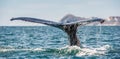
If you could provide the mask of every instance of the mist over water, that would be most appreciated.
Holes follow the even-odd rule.
[[[101,26],[103,27],[97,26],[83,26],[78,28],[77,36],[78,36],[83,47],[82,48],[75,46],[69,46],[69,42],[66,33],[65,33],[61,30],[53,27],[45,26],[11,26],[9,27],[5,26],[1,26],[0,29],[0,59],[13,59],[13,58],[17,59],[21,59],[25,58],[32,59],[36,58],[45,59],[80,59],[78,58],[85,59],[119,59],[120,57],[120,27],[118,26]]]

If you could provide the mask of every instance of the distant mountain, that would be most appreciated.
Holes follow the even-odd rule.
[[[116,26],[120,26],[120,16],[111,16],[106,19],[104,20],[106,20],[103,24],[103,25],[107,25]]]
[[[120,22],[120,16],[110,16],[109,19],[111,21],[113,21],[118,22],[116,21]]]
[[[98,19],[98,17],[92,17],[88,18],[75,16],[71,14],[68,14],[62,18],[61,21],[63,23],[68,23],[72,22],[85,20],[92,19]],[[120,16],[112,16],[108,17],[106,20],[105,18],[105,22],[102,24],[100,25],[106,26],[110,26],[108,25],[113,26],[120,26]],[[93,23],[90,23],[92,24],[88,24],[91,25],[97,25]],[[102,19],[102,18],[101,17],[101,19]]]

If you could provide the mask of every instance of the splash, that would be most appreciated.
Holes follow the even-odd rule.
[[[31,52],[32,50],[33,53],[39,53],[37,54],[41,53],[48,54],[53,54],[61,56],[62,55],[71,55],[80,56],[84,56],[97,55],[95,56],[103,55],[107,52],[110,47],[109,45],[104,45],[104,46],[97,48],[81,48],[77,46],[67,46],[60,48],[53,49],[49,48],[36,48],[22,49],[17,49],[13,48],[7,49],[9,48],[5,49],[2,49],[1,47],[0,52],[5,52],[3,53],[8,52],[12,52],[17,51],[15,52],[20,51],[26,51]],[[37,51],[38,52],[36,52],[36,51]]]
[[[95,56],[103,55],[109,51],[110,46],[108,45],[104,45],[104,46],[97,48],[81,48],[80,51],[75,55],[78,56],[84,56],[97,55]]]
[[[97,48],[81,48],[77,46],[68,46],[58,49],[60,50],[59,53],[62,51],[65,51],[65,54],[73,54],[77,56],[84,56],[97,55],[95,56],[103,55],[109,51],[107,50],[111,47],[108,45],[104,45],[104,46]]]

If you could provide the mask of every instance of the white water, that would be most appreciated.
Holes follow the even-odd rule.
[[[91,48],[93,47],[89,48],[81,48],[77,46],[66,46],[61,48],[53,49],[54,50],[59,50],[57,52],[51,51],[52,54],[52,52],[58,54],[62,54],[60,53],[63,52],[65,53],[62,53],[64,55],[71,54],[69,53],[77,52],[73,55],[80,56],[86,56],[95,55],[96,56],[103,55],[109,51],[110,46],[109,45],[106,45],[102,46],[98,48]],[[37,51],[42,52],[43,51],[47,51],[50,49],[44,48],[37,48],[23,49],[16,49],[12,48],[8,49],[2,49],[1,47],[0,52],[5,52],[3,53],[7,52],[20,51],[34,51],[32,52]],[[49,52],[48,51],[48,53],[49,53]]]
[[[42,51],[44,49],[40,48],[36,48],[26,49],[17,49],[13,48],[7,49],[2,49],[1,47],[0,52],[4,52],[15,51]]]

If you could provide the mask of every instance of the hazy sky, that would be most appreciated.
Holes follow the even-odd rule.
[[[13,17],[31,17],[44,19],[54,21],[58,21],[64,16],[67,14],[72,14],[78,16],[85,17],[89,17],[94,16],[101,17],[116,16],[120,16],[120,0],[0,0],[0,26],[13,26],[17,25],[15,26],[21,25],[19,26],[28,25],[41,25],[39,24],[26,22],[20,21],[12,21],[11,23],[10,19]]]

